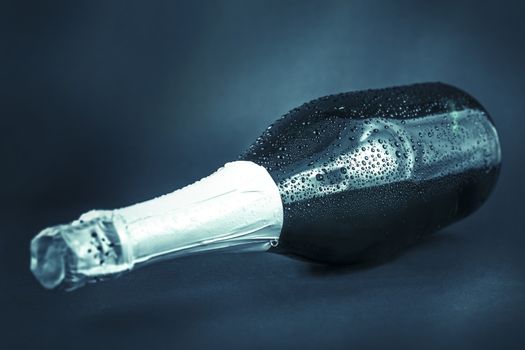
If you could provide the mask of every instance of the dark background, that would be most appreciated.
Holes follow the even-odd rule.
[[[525,93],[524,2],[520,1],[411,1],[227,1],[223,2],[127,1],[0,2],[1,221],[0,232],[0,346],[4,349],[29,347],[49,349],[68,348],[244,348],[353,349],[373,345],[419,344],[420,349],[435,346],[525,345],[525,255],[523,160]],[[503,150],[503,168],[496,190],[484,207],[467,219],[427,239],[390,262],[365,268],[333,268],[316,266],[272,254],[196,256],[146,267],[119,279],[67,293],[43,290],[29,272],[29,240],[43,227],[72,220],[89,209],[121,207],[174,190],[212,172],[222,164],[237,157],[272,120],[304,102],[328,93],[438,80],[456,85],[475,95],[490,112],[498,128]]]

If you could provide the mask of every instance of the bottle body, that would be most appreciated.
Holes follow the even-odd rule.
[[[265,166],[278,185],[284,209],[283,226],[275,252],[293,255],[326,263],[349,263],[388,256],[423,235],[431,233],[468,215],[478,208],[489,195],[497,179],[501,160],[500,148],[497,133],[487,113],[479,103],[463,91],[444,84],[432,83],[335,95],[312,101],[290,112],[271,126],[240,158]]]

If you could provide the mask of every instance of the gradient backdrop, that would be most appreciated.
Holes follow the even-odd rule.
[[[524,1],[408,1],[41,1],[1,1],[0,6],[0,101],[1,153],[0,254],[0,348],[11,349],[27,347],[49,349],[146,348],[183,349],[200,348],[223,349],[356,349],[372,345],[420,344],[420,348],[498,344],[525,345],[525,248],[523,164],[525,93]],[[319,96],[345,91],[426,81],[441,81],[457,85],[477,97],[490,112],[498,128],[503,148],[503,168],[498,186],[486,205],[471,217],[431,237],[388,263],[366,268],[337,269],[317,266],[271,254],[196,256],[147,267],[119,279],[66,293],[41,289],[29,270],[29,240],[44,227],[72,220],[88,209],[121,207],[171,191],[209,174],[249,145],[268,124],[292,108]]]

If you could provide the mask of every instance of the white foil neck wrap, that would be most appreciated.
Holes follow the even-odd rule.
[[[211,175],[181,189],[151,200],[113,211],[114,224],[122,243],[127,259],[131,266],[158,258],[162,258],[202,251],[219,249],[239,251],[264,251],[276,244],[283,224],[283,209],[280,195],[277,186],[265,168],[249,161],[234,161],[226,164]]]

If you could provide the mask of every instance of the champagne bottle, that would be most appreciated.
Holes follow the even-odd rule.
[[[90,211],[71,223],[46,228],[31,241],[31,270],[44,287],[71,290],[88,283],[112,277],[148,263],[195,253],[215,250],[236,252],[267,251],[330,264],[346,264],[385,258],[423,236],[436,231],[474,212],[487,199],[495,184],[500,170],[501,154],[497,132],[486,110],[470,95],[452,86],[440,83],[426,83],[406,86],[336,94],[311,101],[289,112],[274,123],[235,161],[228,163],[208,177],[161,197],[120,209]]]

